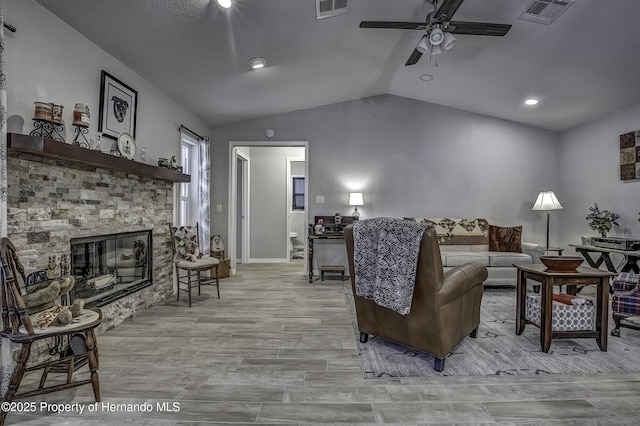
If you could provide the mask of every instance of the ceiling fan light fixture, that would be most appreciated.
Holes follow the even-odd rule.
[[[448,50],[452,48],[455,44],[457,39],[454,35],[448,32],[444,33],[443,43],[442,43],[445,49]]]
[[[424,54],[428,53],[430,46],[429,37],[425,34],[420,40],[416,47],[416,48],[420,53]]]
[[[431,55],[438,55],[443,53],[443,50],[441,45],[432,45],[430,51]]]
[[[443,42],[444,38],[444,34],[442,30],[440,28],[436,28],[431,31],[429,39],[430,43],[435,46],[439,45]]]
[[[227,9],[231,7],[232,5],[232,1],[230,0],[217,0],[217,3],[222,7]]]

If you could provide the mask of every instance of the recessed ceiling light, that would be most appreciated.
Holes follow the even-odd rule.
[[[257,57],[249,60],[249,66],[253,69],[257,69],[265,67],[266,63],[265,59],[263,58]]]
[[[525,104],[531,106],[538,104],[538,100],[536,99],[527,99],[526,101],[525,99]]]
[[[434,78],[434,76],[430,74],[424,74],[420,75],[420,80],[425,81],[423,82],[428,82],[433,80]]]
[[[221,7],[225,8],[229,8],[233,5],[232,4],[231,0],[217,0],[217,2]]]

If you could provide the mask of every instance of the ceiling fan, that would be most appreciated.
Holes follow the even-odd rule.
[[[451,19],[464,0],[443,0],[438,8],[438,0],[424,0],[433,5],[433,11],[426,16],[425,22],[377,21],[361,21],[359,28],[368,28],[397,29],[423,30],[425,34],[421,39],[405,64],[407,66],[416,64],[424,53],[435,55],[442,53],[443,49],[449,50],[456,42],[455,34],[493,36],[505,36],[512,25],[502,24],[462,21],[452,21]]]

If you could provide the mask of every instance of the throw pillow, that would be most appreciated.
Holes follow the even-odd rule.
[[[522,237],[522,226],[508,227],[502,227],[489,225],[489,251],[510,252],[522,252],[521,235]]]
[[[184,226],[176,230],[174,237],[178,256],[184,259],[194,262],[200,258],[200,251],[197,242],[196,227]]]

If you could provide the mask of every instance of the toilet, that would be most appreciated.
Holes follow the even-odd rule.
[[[294,252],[295,244],[295,240],[298,236],[298,233],[296,232],[290,232],[290,236],[289,234],[290,240],[290,244],[289,249],[290,257],[292,257]]]

